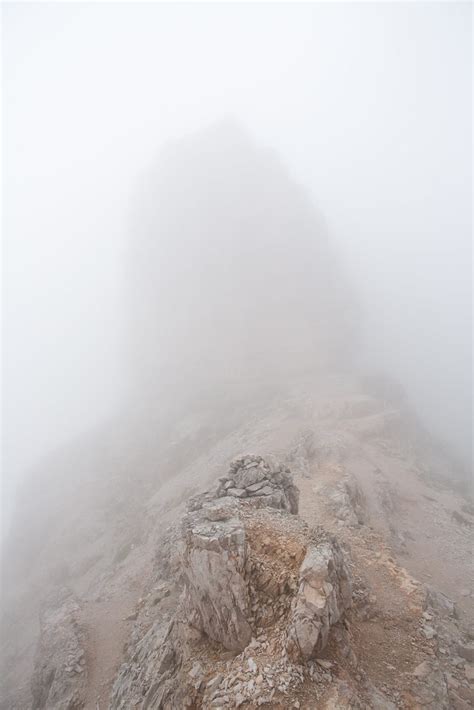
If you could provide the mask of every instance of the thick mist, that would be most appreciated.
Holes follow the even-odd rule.
[[[471,8],[467,3],[263,5],[79,4],[3,5],[3,338],[3,496],[7,511],[20,478],[46,454],[113,415],[130,397],[175,387],[181,391],[231,380],[251,364],[253,378],[289,376],[290,371],[303,371],[321,357],[328,368],[346,367],[348,350],[355,368],[383,371],[400,381],[425,423],[469,465],[471,435],[471,138]],[[159,333],[150,333],[150,308]],[[324,349],[317,344],[323,320]],[[266,255],[279,248],[278,259]]]

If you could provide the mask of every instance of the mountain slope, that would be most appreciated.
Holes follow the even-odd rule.
[[[346,375],[302,380],[279,392],[272,392],[250,407],[229,402],[228,415],[223,410],[218,427],[212,427],[212,409],[197,411],[148,445],[147,455],[135,460],[126,454],[127,445],[110,442],[95,462],[92,453],[102,435],[81,442],[75,462],[76,474],[72,481],[60,476],[36,499],[41,545],[28,559],[29,577],[25,573],[25,554],[11,543],[11,575],[4,599],[2,708],[31,707],[30,680],[37,689],[38,663],[33,677],[33,664],[39,629],[34,621],[42,606],[42,659],[51,616],[49,592],[60,586],[73,595],[85,659],[77,683],[86,686],[78,707],[106,709],[118,670],[153,626],[159,639],[175,611],[182,586],[179,576],[179,536],[175,528],[189,497],[213,486],[232,458],[246,452],[275,456],[289,467],[300,490],[300,516],[310,526],[322,526],[346,548],[354,580],[355,610],[345,629],[335,629],[326,652],[331,663],[331,681],[324,685],[326,707],[349,707],[357,701],[383,708],[382,700],[398,707],[416,707],[425,692],[444,693],[446,706],[427,699],[428,707],[464,707],[473,700],[469,682],[472,675],[469,619],[473,612],[472,575],[472,506],[452,484],[454,471],[422,431],[401,398],[378,397],[367,382]],[[312,707],[312,681],[305,681],[297,696],[301,707]],[[50,651],[58,685],[69,672],[59,665],[60,649]],[[459,619],[438,609],[444,594],[455,602]],[[27,520],[33,505],[30,497],[19,520]],[[67,455],[55,463],[58,471],[72,458]],[[88,450],[84,463],[79,453]]]

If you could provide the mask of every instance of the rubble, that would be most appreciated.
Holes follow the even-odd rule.
[[[271,461],[266,461],[260,456],[248,455],[236,459],[232,462],[227,476],[220,479],[220,483],[216,491],[216,497],[231,496],[250,499],[253,505],[260,506],[268,506],[288,511],[294,514],[298,513],[298,490],[293,483],[289,468]]]

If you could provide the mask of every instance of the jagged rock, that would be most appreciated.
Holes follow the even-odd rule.
[[[78,621],[80,608],[73,594],[68,590],[63,588],[49,596],[40,612],[40,637],[36,653],[36,658],[32,682],[33,710],[71,710],[84,707],[87,685],[87,673],[84,667],[84,654],[85,634]]]
[[[357,526],[364,523],[365,517],[365,503],[363,495],[359,487],[353,477],[345,476],[346,477],[335,485],[331,484],[325,487],[322,491],[326,504],[333,514],[341,521],[350,526]]]
[[[208,520],[213,521],[227,520],[235,514],[237,503],[234,497],[226,496],[227,497],[220,498],[203,506],[203,513]]]
[[[248,487],[257,483],[265,478],[265,471],[258,467],[246,468],[247,467],[238,469],[233,475],[232,478],[236,486],[243,488],[248,488]]]
[[[266,460],[259,456],[250,455],[236,459],[231,463],[227,476],[220,478],[216,493],[217,498],[228,496],[250,499],[250,503],[258,507],[263,506],[268,506],[289,511],[294,514],[298,513],[299,492],[292,479],[289,468],[270,460]],[[188,510],[199,510],[199,501],[204,505],[209,498],[196,496],[191,508],[188,505]]]
[[[243,488],[229,488],[227,491],[227,495],[232,496],[238,498],[242,498],[246,497],[247,493],[245,489]]]
[[[444,594],[430,586],[426,586],[426,596],[424,606],[425,610],[430,607],[436,610],[438,614],[449,616],[456,617],[457,613],[455,603]]]
[[[420,706],[430,708],[433,710],[447,710],[450,706],[446,681],[444,674],[437,661],[433,660],[424,662],[418,666],[413,674],[412,691],[414,698],[416,702],[415,707]]]
[[[431,626],[427,625],[423,625],[421,630],[425,637],[429,640],[433,639],[437,634],[436,630]]]
[[[289,624],[287,647],[290,656],[294,659],[300,658],[307,660],[323,650],[327,642],[330,627],[340,619],[346,609],[350,607],[352,594],[349,572],[345,564],[342,552],[337,542],[334,539],[309,548],[300,570],[299,587],[292,609],[292,617]]]
[[[195,620],[194,624],[211,638],[230,650],[242,650],[251,639],[251,629],[247,619],[249,612],[249,600],[247,584],[244,578],[247,553],[245,531],[240,521],[235,518],[214,523],[192,519],[185,520],[185,549],[183,557],[183,571],[186,582],[186,590],[185,605]]]
[[[124,665],[114,686],[111,709],[118,710],[134,707],[173,710],[178,707],[231,708],[250,702],[256,706],[273,703],[275,691],[287,695],[290,689],[304,680],[303,666],[291,663],[285,647],[293,647],[298,663],[323,648],[326,643],[330,626],[338,621],[350,603],[351,586],[341,550],[336,541],[321,530],[310,532],[307,525],[297,516],[298,493],[287,468],[255,456],[247,456],[232,462],[228,475],[222,478],[215,495],[195,496],[181,525],[181,576],[184,588],[177,610],[166,632],[155,624],[139,643],[131,659]],[[235,658],[233,672],[229,672],[230,659],[224,669],[200,654],[196,660],[196,644],[206,649],[205,638],[222,646],[221,658]],[[262,479],[249,484],[245,497],[230,496],[237,476],[252,474],[247,480],[253,480],[263,474]],[[269,660],[277,648],[275,662]],[[262,665],[262,653],[267,660]]]

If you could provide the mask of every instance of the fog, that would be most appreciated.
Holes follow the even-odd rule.
[[[353,351],[357,367],[386,372],[401,382],[424,422],[468,465],[471,439],[471,208],[472,114],[471,9],[469,3],[234,4],[14,3],[3,5],[3,503],[8,511],[18,483],[43,456],[114,415],[134,393],[149,393],[154,361],[159,362],[152,387],[162,388],[179,378],[181,390],[249,374],[286,377],[281,362],[301,372],[321,349],[316,339],[301,339],[302,323],[321,323],[338,342],[336,351]],[[281,248],[271,275],[260,270],[278,232]],[[322,316],[314,313],[311,292],[316,272],[315,294],[331,293]],[[266,329],[267,347],[235,356],[245,339],[255,343]],[[157,338],[137,316],[156,306]],[[245,169],[247,150],[256,155],[262,174]],[[325,365],[344,366],[328,345]],[[224,324],[228,314],[242,319],[241,330]],[[204,207],[210,184],[220,199]],[[302,277],[301,255],[313,254],[317,272],[306,259]],[[269,187],[263,190],[266,157],[270,160]],[[288,318],[269,326],[273,314],[284,312]],[[240,206],[253,205],[246,224]],[[231,149],[221,136],[234,135]]]

